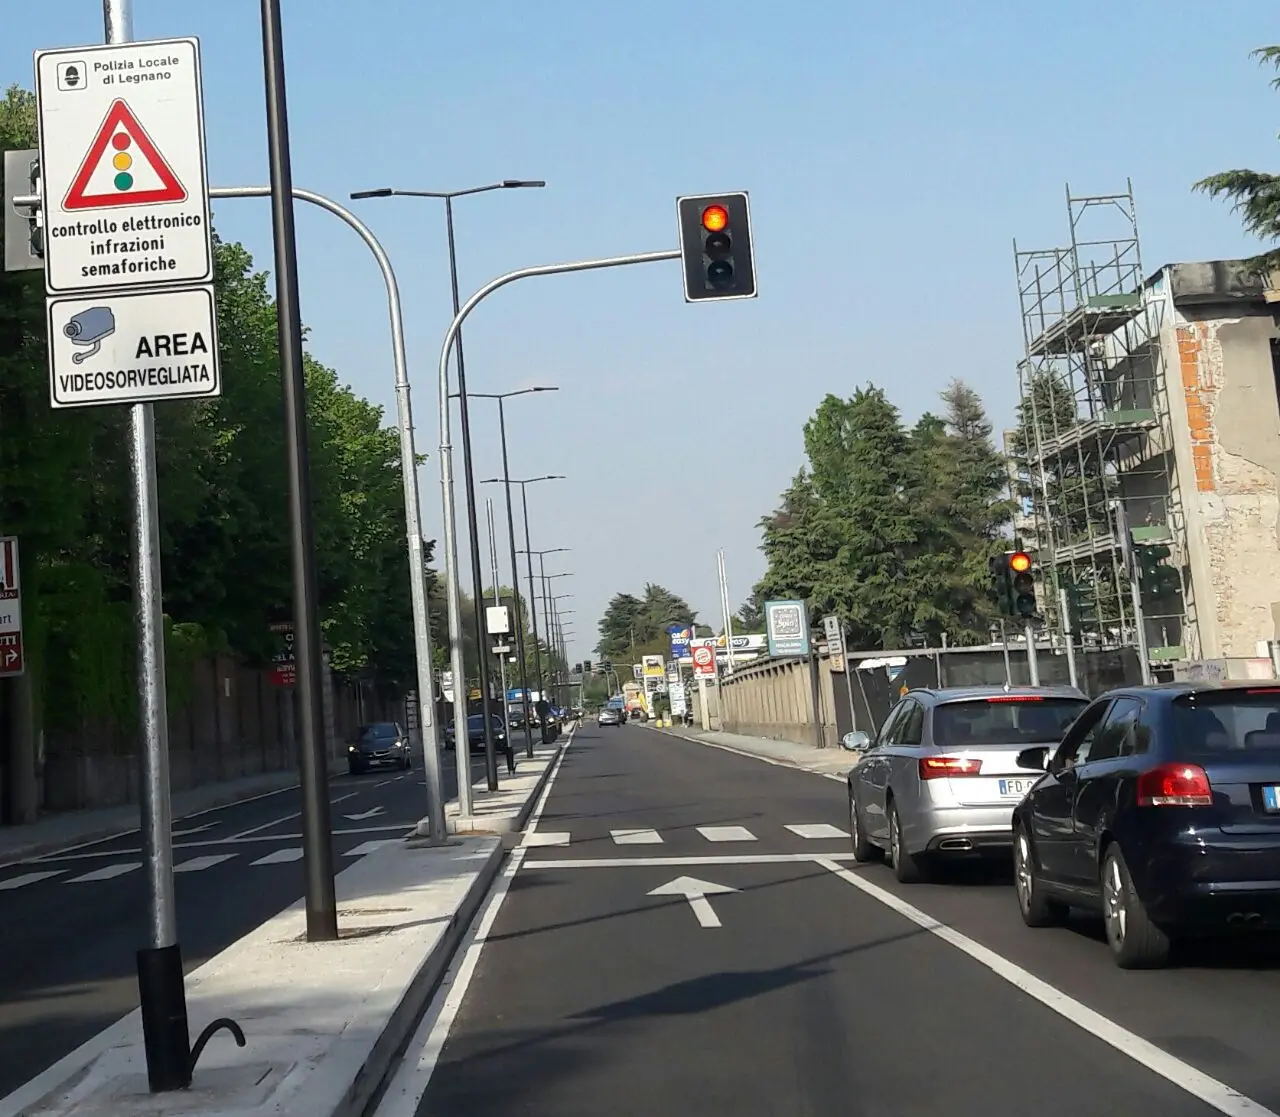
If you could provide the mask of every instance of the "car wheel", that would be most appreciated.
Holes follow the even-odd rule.
[[[881,851],[866,838],[852,788],[850,788],[849,797],[850,830],[854,860],[858,863],[867,863],[881,858]]]
[[[1123,969],[1147,969],[1164,967],[1168,962],[1172,945],[1170,937],[1151,921],[1133,883],[1119,845],[1114,843],[1106,851],[1101,870],[1101,880],[1106,936],[1116,964]]]
[[[1041,886],[1029,836],[1023,826],[1017,825],[1014,832],[1014,855],[1015,887],[1022,919],[1027,926],[1034,928],[1058,925],[1065,921],[1068,911],[1068,906],[1045,895]]]
[[[895,803],[891,801],[888,808],[889,838],[889,862],[899,883],[909,884],[921,882],[926,878],[924,858],[919,855],[913,855],[906,850],[899,814]]]

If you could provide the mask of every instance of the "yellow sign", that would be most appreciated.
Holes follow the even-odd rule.
[[[469,694],[469,700],[480,700],[482,696],[481,692],[479,688],[472,688]]]
[[[642,672],[645,677],[652,677],[665,678],[665,665],[664,658],[660,655],[645,655],[642,660]]]

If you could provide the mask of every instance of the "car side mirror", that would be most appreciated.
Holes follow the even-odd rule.
[[[1018,767],[1031,770],[1045,771],[1049,753],[1049,749],[1043,745],[1022,750],[1017,754],[1016,763]]]
[[[870,749],[872,741],[866,731],[855,730],[846,734],[842,739],[842,746],[849,751],[861,752]]]

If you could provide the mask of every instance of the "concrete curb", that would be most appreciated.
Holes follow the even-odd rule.
[[[362,1068],[346,1094],[331,1110],[332,1117],[363,1117],[372,1110],[391,1074],[400,1061],[419,1023],[501,868],[508,852],[498,843],[469,886],[464,901],[454,913],[447,928],[433,950],[425,956],[379,1036],[374,1042]]]
[[[44,855],[112,839],[140,831],[140,821],[106,824],[81,831],[74,836],[43,840],[12,847],[0,853],[0,870]],[[256,788],[215,795],[201,805],[174,818],[175,823],[186,818],[269,795],[282,793],[300,787],[300,782],[296,772],[281,772],[280,777],[288,780],[274,787],[268,786],[269,781]],[[344,772],[347,764],[343,762],[332,764],[329,770],[330,776]]]

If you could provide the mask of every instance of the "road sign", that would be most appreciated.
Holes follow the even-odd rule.
[[[35,57],[47,288],[51,294],[127,287],[188,285],[212,280],[212,251],[199,47],[194,38],[38,51]]]
[[[25,664],[22,627],[21,586],[19,559],[19,544],[16,536],[0,537],[0,677],[18,676],[24,674]]]
[[[642,657],[642,674],[646,677],[652,677],[665,678],[665,663],[662,655],[647,655]]]
[[[495,636],[502,636],[511,632],[510,615],[507,606],[503,605],[486,606],[486,629],[489,634]]]
[[[292,622],[278,622],[270,625],[270,631],[278,637],[277,650],[273,656],[273,664],[269,677],[271,684],[278,687],[293,687],[296,683],[296,663],[294,647],[294,631]]]
[[[837,615],[828,615],[823,617],[823,624],[828,650],[828,654],[833,656],[842,655],[844,651],[843,627]]]
[[[195,288],[124,293],[104,293],[73,298],[47,299],[52,406],[56,408],[214,397],[221,394],[213,287],[207,285]]]
[[[716,673],[716,657],[714,647],[702,645],[692,648],[693,672],[696,677],[714,677]]]

